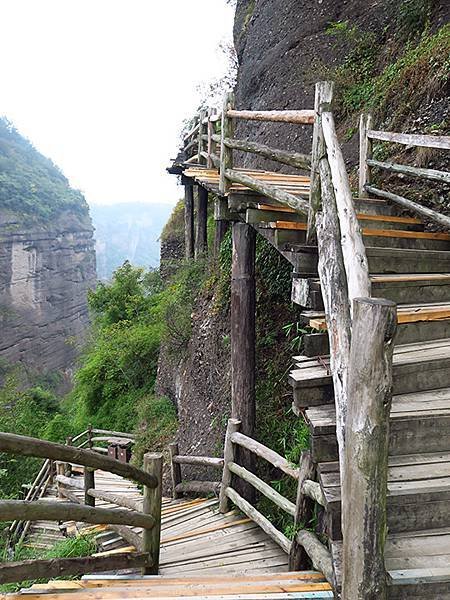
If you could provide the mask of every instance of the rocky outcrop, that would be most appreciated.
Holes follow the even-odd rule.
[[[33,222],[12,211],[2,210],[0,216],[0,356],[2,368],[19,363],[29,371],[41,374],[58,371],[68,376],[88,326],[87,291],[96,284],[95,257],[92,225],[87,211],[76,212],[69,210],[60,212],[47,223],[40,220]]]

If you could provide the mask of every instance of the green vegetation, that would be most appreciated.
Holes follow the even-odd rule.
[[[88,209],[83,195],[78,191],[70,188],[68,181],[61,172],[52,162],[37,151],[30,142],[20,135],[10,122],[0,117],[0,206],[34,219],[48,220],[63,210],[69,210],[83,216],[88,214]]]

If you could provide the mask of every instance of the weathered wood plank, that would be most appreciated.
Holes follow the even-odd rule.
[[[392,142],[409,146],[424,147],[442,149],[450,149],[450,136],[441,136],[418,134],[411,134],[397,133],[384,131],[368,130],[367,134],[370,139],[374,139]]]

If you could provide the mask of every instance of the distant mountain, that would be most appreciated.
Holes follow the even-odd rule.
[[[106,280],[110,278],[114,270],[122,264],[125,260],[129,260],[133,265],[147,267],[157,267],[159,263],[159,243],[158,239],[165,224],[168,219],[173,207],[167,204],[121,203],[112,205],[91,205],[90,211],[95,229],[97,264],[97,275],[100,280]]]

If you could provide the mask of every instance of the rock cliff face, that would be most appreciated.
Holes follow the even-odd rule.
[[[87,290],[95,285],[95,258],[92,226],[88,216],[75,215],[67,211],[58,216],[48,226],[38,225],[24,225],[21,216],[10,211],[0,211],[0,355],[3,364],[21,363],[27,368],[41,373],[51,371],[65,371],[70,368],[85,334],[88,323],[88,316],[86,296]]]

